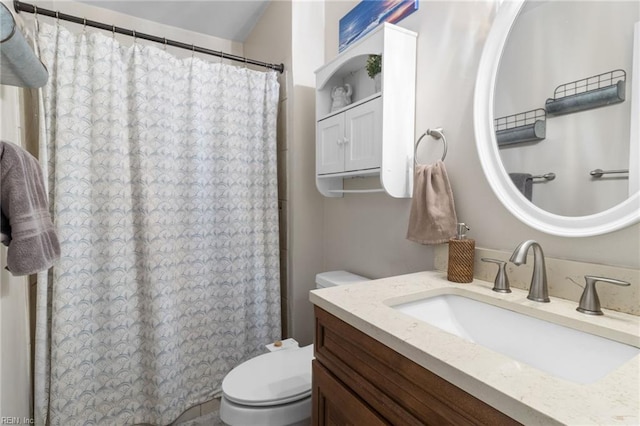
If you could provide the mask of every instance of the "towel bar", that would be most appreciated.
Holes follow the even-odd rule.
[[[543,179],[547,181],[550,181],[555,179],[556,177],[555,173],[551,172],[541,175],[538,175],[532,176],[528,179]]]
[[[384,188],[376,188],[372,189],[364,189],[344,190],[328,190],[328,192],[333,193],[340,193],[344,194],[357,193],[374,193],[385,192]]]
[[[629,169],[611,170],[593,169],[595,170],[590,171],[590,175],[594,178],[600,178],[605,174],[612,174],[629,173]]]
[[[442,139],[443,143],[443,153],[441,161],[444,161],[447,153],[448,147],[447,141],[442,128],[437,128],[433,129],[429,129],[424,133],[420,137],[417,141],[414,147],[414,165],[420,165],[417,161],[417,150],[419,145],[423,138],[427,135],[431,136],[437,140]]]

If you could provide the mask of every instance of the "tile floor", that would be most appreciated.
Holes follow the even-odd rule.
[[[173,422],[172,426],[218,426],[225,425],[219,419],[218,413],[220,404],[220,398],[216,398],[202,404],[189,408]]]
[[[210,413],[196,418],[187,422],[178,424],[181,426],[225,426],[225,423],[222,422],[219,417],[219,411],[217,410]]]

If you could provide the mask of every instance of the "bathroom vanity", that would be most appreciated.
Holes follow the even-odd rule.
[[[526,291],[515,289],[509,295],[491,292],[492,283],[476,280],[469,284],[458,284],[447,281],[445,272],[429,271],[311,292],[310,300],[314,303],[316,316],[315,359],[313,363],[313,424],[403,424],[638,424],[640,420],[640,355],[634,355],[595,381],[580,383],[561,378],[445,331],[398,310],[398,306],[414,301],[450,294],[458,294],[509,310],[622,343],[634,350],[640,346],[640,320],[637,316],[606,310],[604,316],[594,317],[576,312],[577,302],[555,298],[544,304],[526,300]],[[496,323],[490,333],[499,334],[508,324]]]
[[[399,425],[450,424],[496,424],[505,425],[518,423],[475,397],[439,377],[431,372],[320,308],[315,307],[316,323],[315,359],[313,363],[313,403],[314,425],[337,424],[354,424],[381,425],[389,423]]]

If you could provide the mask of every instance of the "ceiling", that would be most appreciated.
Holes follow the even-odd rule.
[[[270,0],[238,0],[170,1],[146,0],[122,1],[82,0],[82,2],[156,22],[225,39],[243,42],[258,21]]]

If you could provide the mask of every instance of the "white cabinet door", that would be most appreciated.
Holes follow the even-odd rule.
[[[343,147],[345,131],[344,126],[344,114],[339,114],[322,120],[317,123],[316,154],[316,169],[318,174],[336,173],[344,171],[344,151]]]
[[[357,106],[345,112],[346,138],[344,142],[344,171],[363,170],[377,168],[381,167],[382,129],[382,103],[381,96],[377,98]]]

